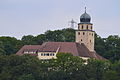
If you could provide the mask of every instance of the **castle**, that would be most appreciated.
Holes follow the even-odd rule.
[[[39,59],[49,59],[56,58],[57,53],[61,52],[68,53],[72,53],[73,56],[78,56],[84,59],[94,58],[100,60],[104,60],[104,58],[98,54],[96,52],[94,49],[94,42],[95,44],[94,38],[95,32],[93,30],[93,24],[91,22],[91,18],[89,14],[88,15],[85,9],[84,15],[83,13],[80,17],[80,23],[78,23],[78,29],[76,31],[76,41],[74,42],[46,42],[41,45],[24,45],[16,54],[18,55],[29,54],[38,56]]]

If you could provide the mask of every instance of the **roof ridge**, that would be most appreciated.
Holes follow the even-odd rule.
[[[61,47],[60,45],[56,51],[56,53],[58,53]]]

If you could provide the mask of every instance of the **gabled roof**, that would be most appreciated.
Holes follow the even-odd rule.
[[[74,42],[46,42],[41,45],[26,45],[21,48],[21,49],[16,53],[20,55],[24,54],[24,51],[33,51],[34,52],[35,50],[36,54],[38,52],[57,52],[72,53],[73,55],[74,56],[86,57],[95,58],[100,60],[104,60],[104,58],[99,55],[95,52],[90,52],[87,47],[83,44],[81,44]]]
[[[39,52],[59,52],[72,53],[74,57],[75,56],[79,56],[78,53],[77,49],[76,44],[75,42],[45,42],[45,44],[44,42],[42,46],[41,44],[41,49],[40,47]]]

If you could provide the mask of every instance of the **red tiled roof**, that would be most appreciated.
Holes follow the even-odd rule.
[[[17,53],[17,54],[21,55],[25,53],[22,52],[27,51],[31,51],[46,52],[59,52],[72,53],[73,55],[73,56],[88,57],[95,58],[100,60],[104,60],[106,59],[102,57],[95,52],[90,52],[87,47],[83,44],[81,44],[74,42],[46,42],[41,45],[26,45],[21,48]]]
[[[50,52],[48,51],[52,52],[50,51],[55,52],[58,50],[58,52],[72,53],[74,56],[79,56],[77,50],[76,43],[74,42],[45,42],[41,47],[39,50],[39,52],[47,52],[45,51]]]

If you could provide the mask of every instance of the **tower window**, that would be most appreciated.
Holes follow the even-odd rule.
[[[82,24],[82,28],[83,30],[83,26]]]
[[[78,35],[80,35],[80,32],[78,32]]]
[[[93,37],[93,32],[92,35]]]
[[[92,25],[91,28],[92,30]]]
[[[91,40],[90,41],[91,43]]]
[[[82,42],[82,39],[81,40]]]
[[[88,30],[88,26],[87,24],[87,28]]]
[[[84,35],[85,35],[84,31],[83,34]]]

